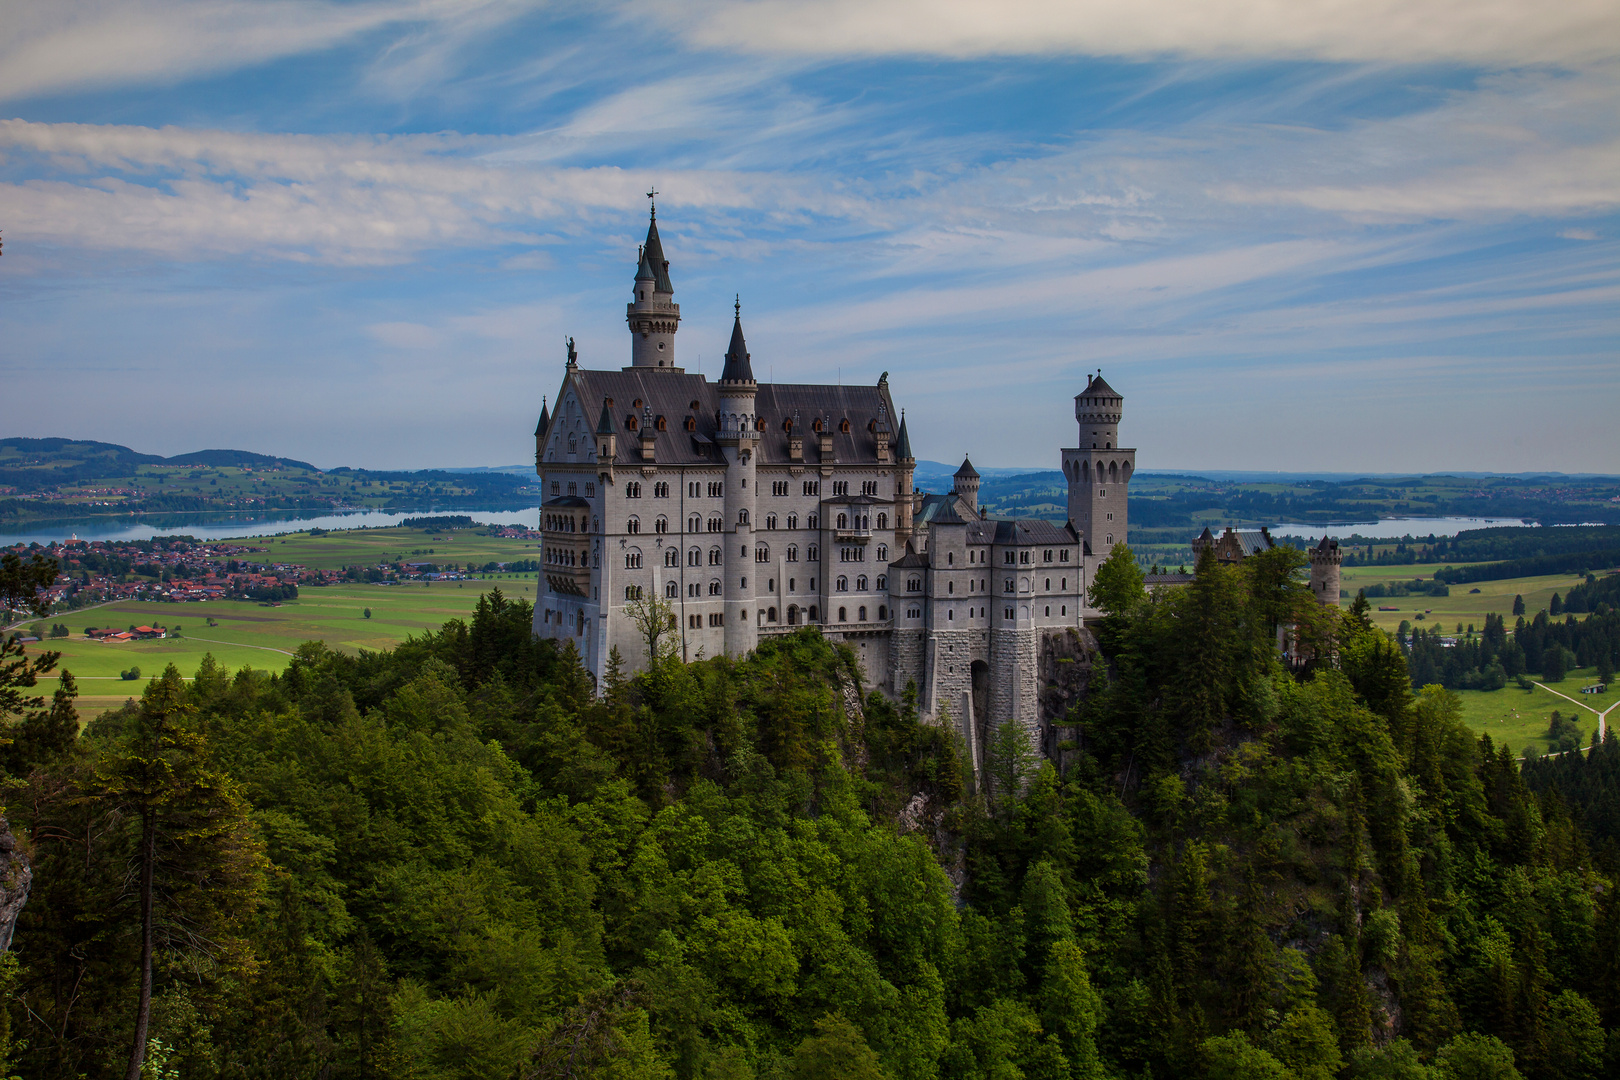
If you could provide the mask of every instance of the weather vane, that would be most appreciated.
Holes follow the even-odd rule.
[[[652,210],[652,216],[656,217],[656,203],[655,198],[658,193],[655,187],[650,187],[646,194],[650,201]]]
[[[740,320],[740,294],[735,294],[734,312],[736,317]]]

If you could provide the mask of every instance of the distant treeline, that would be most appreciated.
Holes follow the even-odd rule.
[[[1399,637],[1408,650],[1408,664],[1414,688],[1436,683],[1451,689],[1501,689],[1510,678],[1536,673],[1549,682],[1561,682],[1572,668],[1595,667],[1606,680],[1620,665],[1620,576],[1610,576],[1571,588],[1561,603],[1555,593],[1553,612],[1566,612],[1562,620],[1543,610],[1528,622],[1520,616],[1510,637],[1503,616],[1487,613],[1482,634],[1459,634],[1448,642],[1442,628],[1407,631],[1404,622]],[[1591,612],[1581,621],[1572,612]]]
[[[438,515],[403,519],[400,523],[400,527],[427,529],[441,529],[470,528],[475,527],[477,523],[468,515]]]
[[[1435,573],[1435,579],[1450,584],[1458,584],[1562,573],[1574,573],[1620,565],[1620,549],[1576,551],[1473,566],[1447,567]]]

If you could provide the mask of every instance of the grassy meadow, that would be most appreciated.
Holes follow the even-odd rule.
[[[266,538],[242,539],[239,543],[269,549],[269,560],[298,564],[314,569],[331,569],[350,565],[369,566],[382,562],[409,559],[452,562],[458,565],[538,559],[541,551],[540,540],[508,540],[486,535],[482,529],[461,529],[437,531],[414,528],[395,527],[333,531],[314,536],[305,531]]]
[[[67,624],[74,636],[27,646],[31,649],[52,649],[63,654],[58,668],[71,671],[80,684],[81,712],[86,719],[120,705],[171,662],[189,677],[207,652],[231,671],[246,666],[275,672],[283,669],[300,643],[317,639],[342,652],[388,649],[411,635],[435,629],[451,618],[468,618],[482,593],[497,587],[515,598],[534,600],[534,575],[492,575],[485,580],[384,585],[355,584],[301,589],[299,598],[271,608],[251,601],[214,601],[180,604],[128,600],[43,620]],[[106,645],[82,637],[86,627],[124,626],[154,623],[181,630],[181,637]],[[122,681],[119,672],[138,666],[142,679],[138,682]]]
[[[1537,686],[1527,692],[1511,682],[1506,688],[1494,691],[1456,690],[1463,703],[1463,718],[1470,727],[1519,753],[1533,743],[1542,753],[1548,750],[1547,730],[1555,710],[1579,724],[1583,745],[1589,745],[1597,722],[1594,714]],[[1579,688],[1597,681],[1594,668],[1570,672],[1564,682],[1553,685],[1557,691],[1601,711],[1620,701],[1620,691],[1613,683],[1605,694],[1587,695],[1579,693]],[[1610,724],[1620,722],[1620,709],[1607,717]],[[1532,676],[1532,682],[1540,683],[1539,676]]]
[[[1523,595],[1527,619],[1549,605],[1553,592],[1564,594],[1573,586],[1585,580],[1577,574],[1569,573],[1452,585],[1449,597],[1413,596],[1369,599],[1375,624],[1393,633],[1404,618],[1427,629],[1442,624],[1448,633],[1454,632],[1458,621],[1481,630],[1486,613],[1503,614],[1511,631],[1515,618],[1512,613],[1514,595]],[[1346,595],[1341,600],[1341,606],[1348,606],[1360,588],[1379,582],[1410,581],[1420,577],[1429,581],[1440,567],[1431,566],[1345,568],[1342,572],[1341,586]],[[1380,605],[1399,609],[1391,613],[1376,610]],[[1427,612],[1421,622],[1415,617]]]

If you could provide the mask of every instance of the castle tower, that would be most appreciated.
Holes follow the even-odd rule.
[[[755,493],[754,454],[759,438],[755,408],[757,387],[740,322],[740,300],[735,307],[734,326],[718,388],[720,400],[716,438],[727,463],[724,498],[729,548],[726,552],[724,648],[729,655],[740,656],[753,649],[757,641],[753,597],[764,593],[763,582],[751,581],[759,573],[769,573],[770,563],[755,563],[752,533]]]
[[[1127,542],[1128,483],[1135,467],[1135,449],[1118,447],[1118,426],[1122,416],[1122,397],[1098,375],[1088,378],[1087,388],[1075,398],[1075,413],[1079,428],[1080,446],[1063,450],[1063,469],[1069,483],[1068,506],[1069,520],[1095,555],[1105,556],[1115,544]]]
[[[674,341],[680,318],[679,306],[673,301],[673,288],[669,273],[669,262],[664,256],[656,224],[656,206],[652,210],[645,243],[642,248],[634,286],[634,299],[627,306],[627,320],[632,337],[632,369],[646,368],[678,372],[683,370],[675,366]]]
[[[910,441],[904,411],[901,420],[895,453],[896,464],[895,503],[895,545],[897,557],[904,554],[913,533],[914,481],[915,460]]]
[[[980,475],[972,465],[970,459],[965,457],[962,465],[954,475],[952,494],[961,499],[971,513],[976,516],[978,512],[978,495],[980,483]]]
[[[1313,594],[1322,605],[1337,606],[1341,589],[1341,576],[1342,554],[1336,541],[1324,535],[1320,543],[1309,552],[1310,566],[1310,587]]]
[[[542,412],[539,418],[535,434],[536,447],[535,464],[537,475],[543,475],[543,458],[546,435],[550,426],[551,421],[546,397],[543,396]]]

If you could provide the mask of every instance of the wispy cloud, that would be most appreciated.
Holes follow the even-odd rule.
[[[1075,55],[1162,57],[1300,58],[1339,61],[1424,62],[1446,60],[1488,64],[1578,63],[1606,60],[1620,52],[1620,11],[1610,0],[1571,0],[1550,6],[1521,3],[1480,4],[1469,0],[1003,0],[997,4],[970,0],[677,0],[659,5],[669,23],[705,47],[844,56],[899,54],[948,56]]]

